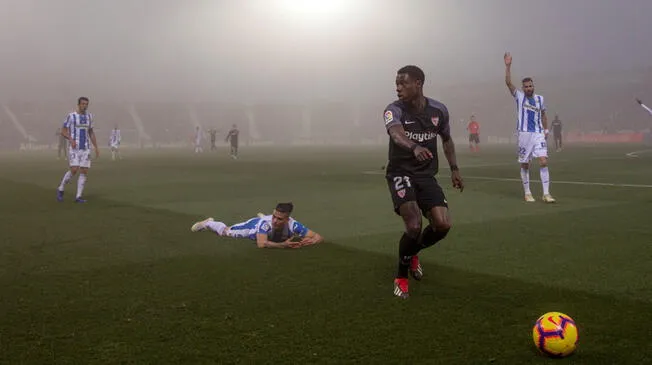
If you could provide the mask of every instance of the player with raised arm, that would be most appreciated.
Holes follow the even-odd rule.
[[[91,165],[90,155],[91,151],[91,142],[97,158],[100,154],[93,128],[93,115],[87,112],[89,101],[88,97],[79,97],[77,108],[74,112],[69,113],[65,119],[61,133],[64,138],[69,141],[69,164],[70,168],[65,174],[57,190],[57,201],[63,201],[65,186],[79,170],[80,174],[77,181],[77,191],[75,203],[85,203],[86,201],[82,196],[87,178],[88,171]]]
[[[208,230],[214,232],[220,236],[236,238],[244,238],[255,241],[258,248],[297,248],[317,244],[323,242],[323,237],[317,233],[311,230],[290,216],[293,210],[293,203],[279,203],[276,207],[271,215],[264,215],[260,212],[257,217],[252,218],[244,222],[228,226],[225,223],[216,221],[212,217],[192,224],[191,231],[196,232]]]
[[[652,109],[651,109],[647,106],[639,99],[637,98],[636,100],[638,104],[642,106],[651,116],[652,114]]]
[[[116,124],[110,135],[109,144],[111,150],[112,156],[112,160],[115,161],[117,156],[118,159],[122,159],[120,155],[120,151],[119,151],[121,140],[121,134],[120,129],[119,129],[117,124]]]
[[[480,125],[476,120],[474,115],[472,115],[469,123],[467,127],[469,134],[469,147],[472,152],[479,152],[479,145],[480,141],[479,136]]]
[[[450,133],[449,114],[445,105],[423,95],[424,73],[418,66],[409,65],[398,70],[395,81],[398,100],[388,105],[384,112],[385,126],[390,137],[386,175],[395,213],[401,216],[405,231],[399,242],[398,268],[394,284],[394,295],[404,299],[409,297],[408,280],[408,272],[416,280],[422,280],[423,270],[419,261],[418,254],[421,250],[429,247],[446,237],[451,227],[451,220],[448,213],[448,203],[442,190],[435,177],[439,168],[437,153],[437,136],[441,137],[443,150],[450,167],[453,186],[462,191],[464,186],[457,164],[454,144]],[[428,219],[429,223],[422,231],[422,215]]]
[[[510,53],[504,53],[505,67],[505,82],[511,94],[516,99],[517,113],[518,153],[518,161],[521,166],[521,175],[524,191],[524,198],[527,203],[535,201],[530,189],[529,174],[529,163],[532,158],[538,158],[540,167],[540,176],[543,188],[542,200],[547,203],[552,203],[556,201],[549,192],[550,180],[548,165],[547,139],[548,131],[546,108],[543,97],[534,93],[534,86],[532,78],[527,77],[522,80],[522,90],[517,89],[511,82],[511,71],[512,57]]]

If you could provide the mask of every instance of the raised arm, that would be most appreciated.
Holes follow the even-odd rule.
[[[511,54],[508,52],[504,54],[505,70],[505,82],[507,87],[512,95],[514,96],[516,91],[516,87],[513,84],[511,78],[511,70],[512,58]]]
[[[651,109],[644,104],[641,100],[637,98],[636,100],[641,106],[642,107],[651,115],[652,115],[652,109]]]

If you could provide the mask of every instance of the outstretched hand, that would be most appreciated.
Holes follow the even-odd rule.
[[[507,51],[504,55],[504,61],[506,66],[511,66],[512,62],[512,57],[510,53],[508,52]]]
[[[642,104],[642,103],[641,99],[637,98],[635,99],[638,104]]]

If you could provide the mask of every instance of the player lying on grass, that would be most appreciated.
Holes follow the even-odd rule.
[[[251,240],[255,240],[258,248],[297,248],[317,244],[323,242],[323,237],[317,233],[309,229],[299,222],[290,216],[293,209],[293,203],[279,203],[276,207],[271,215],[264,215],[258,212],[258,216],[250,219],[244,222],[228,226],[225,223],[216,221],[212,218],[208,218],[202,221],[196,222],[191,228],[192,232],[208,230],[215,232],[220,236],[225,236],[235,238],[246,238]]]

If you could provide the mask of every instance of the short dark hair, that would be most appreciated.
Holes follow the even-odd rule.
[[[406,74],[412,79],[416,80],[420,80],[422,84],[422,86],[425,80],[425,75],[422,69],[421,70],[418,66],[412,65],[408,65],[401,68],[397,71],[397,74]]]
[[[89,102],[89,98],[87,97],[81,96],[83,97],[79,97],[78,100],[78,105],[81,104],[82,100],[83,101]]]
[[[275,209],[276,209],[276,211],[283,213],[291,214],[293,210],[293,203],[289,202],[287,203],[278,203]]]
[[[526,77],[522,79],[522,83],[531,82],[533,82],[533,79],[530,77]]]

